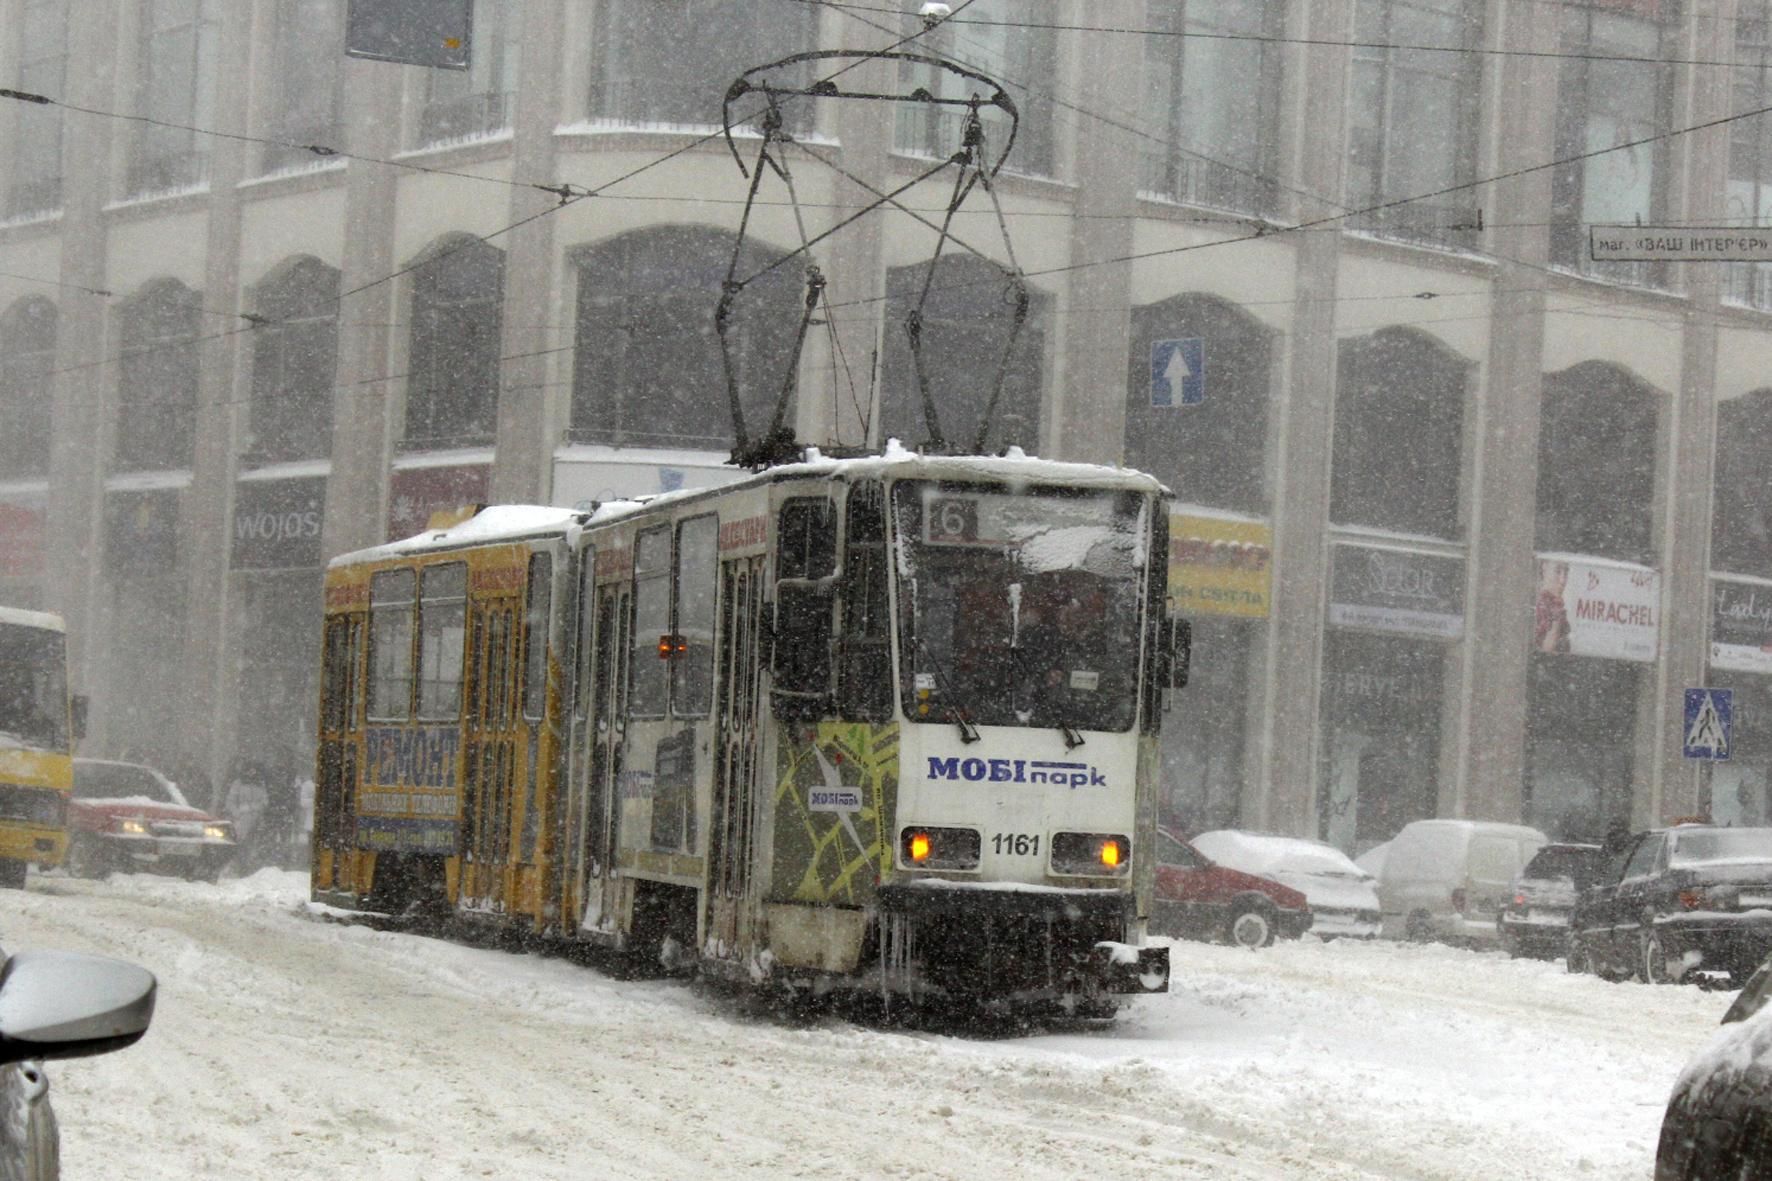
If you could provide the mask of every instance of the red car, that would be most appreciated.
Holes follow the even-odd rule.
[[[1252,948],[1270,945],[1277,935],[1296,939],[1311,926],[1312,916],[1304,893],[1272,880],[1228,868],[1212,861],[1170,830],[1158,830],[1159,861],[1151,927],[1153,933],[1211,941],[1220,940]]]
[[[68,808],[69,850],[64,864],[68,872],[78,877],[101,877],[111,872],[155,872],[214,882],[236,850],[231,823],[191,806],[172,782],[151,767],[131,763],[77,758],[73,760],[73,794]]]

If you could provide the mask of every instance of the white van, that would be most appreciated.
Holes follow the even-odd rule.
[[[1408,823],[1389,844],[1377,876],[1383,935],[1388,938],[1430,939],[1489,944],[1498,942],[1497,918],[1516,874],[1548,839],[1540,830],[1521,825],[1458,819],[1432,819]]]

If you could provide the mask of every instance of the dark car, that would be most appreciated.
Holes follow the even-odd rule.
[[[89,1056],[123,1048],[139,1039],[149,1027],[156,993],[156,978],[139,967],[103,957],[63,952],[23,952],[6,959],[0,970],[0,1178],[53,1181],[60,1176],[58,1128],[48,1099],[48,1080],[41,1060]]]
[[[1698,973],[1723,976],[1738,985],[1772,952],[1772,828],[1743,828],[1686,824],[1642,832],[1630,838],[1615,854],[1597,881],[1581,893],[1570,918],[1569,971],[1593,971],[1611,979],[1635,975],[1649,982],[1675,982]]]
[[[1602,846],[1576,843],[1552,843],[1541,847],[1516,876],[1510,896],[1503,905],[1497,920],[1502,945],[1511,956],[1555,957],[1567,949],[1570,916],[1581,891],[1594,884],[1605,866]]]
[[[1736,1181],[1772,1181],[1772,1008],[1765,1003],[1772,994],[1772,960],[1767,960],[1753,974],[1721,1020],[1723,1026],[1685,1068],[1674,1087],[1663,1120],[1656,1158],[1655,1181],[1710,1181],[1716,1177]]]
[[[236,850],[232,824],[190,805],[174,784],[150,766],[124,762],[78,758],[73,760],[73,790],[68,809],[69,848],[65,866],[76,877],[100,877],[114,871],[171,873],[194,880],[215,881]]]
[[[1312,916],[1304,893],[1272,880],[1216,864],[1179,836],[1165,830],[1158,830],[1159,861],[1151,927],[1157,934],[1205,940],[1221,940],[1252,948],[1270,945],[1277,935],[1295,939],[1311,926]]]

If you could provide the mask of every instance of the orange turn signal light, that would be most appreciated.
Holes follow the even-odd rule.
[[[1122,858],[1122,852],[1119,842],[1115,840],[1107,840],[1100,845],[1099,856],[1102,864],[1110,869],[1118,866]]]
[[[919,832],[911,835],[909,839],[908,848],[911,860],[915,862],[922,862],[927,860],[931,851],[931,843],[927,834]]]

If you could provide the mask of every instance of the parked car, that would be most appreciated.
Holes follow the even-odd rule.
[[[103,957],[74,953],[38,951],[13,954],[0,969],[0,1177],[25,1181],[55,1181],[59,1176],[59,1133],[48,1095],[48,1079],[41,1061],[107,1053],[133,1044],[147,1031],[152,1015],[157,985],[153,975],[134,965]]]
[[[78,758],[73,760],[73,792],[68,811],[69,845],[66,867],[74,876],[97,877],[115,871],[160,872],[214,882],[236,850],[231,823],[191,806],[175,785],[152,767],[134,763]]]
[[[1684,824],[1637,833],[1618,851],[1599,880],[1581,894],[1571,916],[1568,966],[1571,971],[1592,971],[1609,978],[1636,976],[1653,983],[1675,982],[1695,972],[1726,974],[1732,984],[1744,982],[1772,949],[1772,828],[1742,828],[1697,824]]]
[[[1312,916],[1304,893],[1269,879],[1216,864],[1181,837],[1166,830],[1159,830],[1157,878],[1151,927],[1158,934],[1205,940],[1221,940],[1252,948],[1268,946],[1278,936],[1297,938],[1311,925]]]
[[[1384,935],[1388,937],[1492,945],[1498,940],[1497,918],[1519,871],[1549,839],[1540,830],[1520,825],[1460,819],[1429,819],[1409,823],[1389,842],[1377,877]]]
[[[1374,938],[1380,930],[1380,916],[1375,879],[1335,847],[1322,841],[1232,830],[1214,830],[1192,837],[1192,847],[1219,865],[1272,880],[1304,894],[1312,916],[1311,932],[1326,937]]]
[[[1511,956],[1556,957],[1567,949],[1570,914],[1581,891],[1596,882],[1605,862],[1599,845],[1576,843],[1551,843],[1540,848],[1515,879],[1511,896],[1503,905],[1497,924],[1502,944]]]
[[[1655,1181],[1710,1181],[1715,1178],[1745,1181],[1772,1181],[1772,1008],[1765,1003],[1772,994],[1772,961],[1761,963],[1722,1018],[1722,1027],[1683,1070],[1672,1091],[1661,1128],[1656,1158]]]

